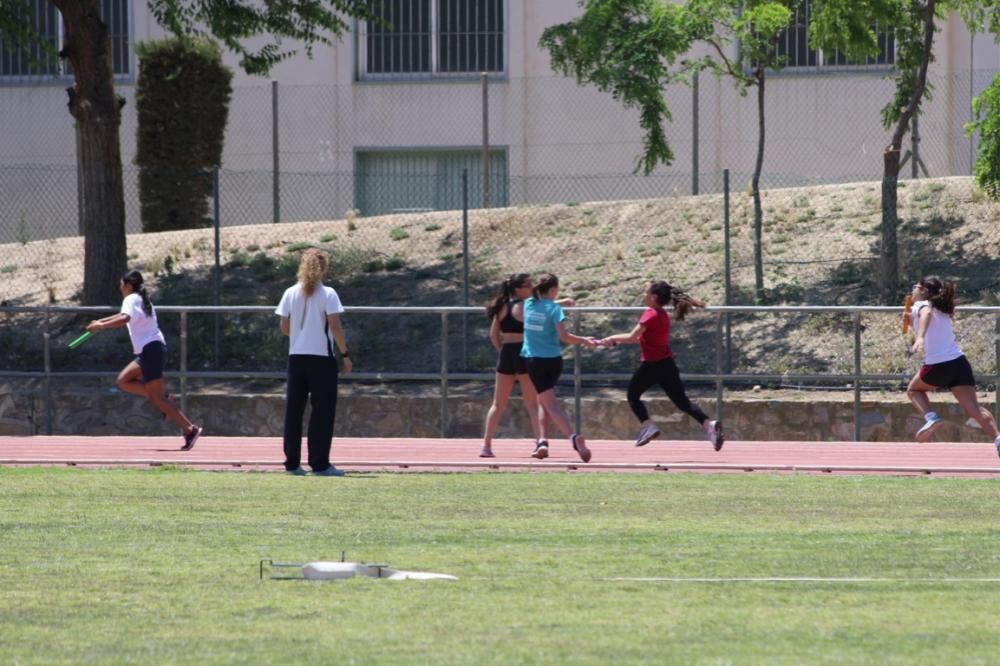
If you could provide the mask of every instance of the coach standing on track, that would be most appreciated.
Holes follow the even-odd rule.
[[[321,283],[329,263],[326,254],[315,248],[303,252],[298,269],[298,283],[286,290],[275,312],[280,318],[280,332],[290,337],[284,431],[285,468],[289,473],[300,476],[307,474],[300,465],[301,457],[302,422],[307,400],[311,398],[312,409],[307,433],[308,463],[316,476],[343,476],[344,472],[330,464],[330,453],[335,421],[338,386],[338,364],[333,352],[333,340],[339,349],[345,373],[351,373],[352,366],[340,317],[344,309],[335,290]]]

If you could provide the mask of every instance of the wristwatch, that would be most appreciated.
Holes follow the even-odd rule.
[[[340,354],[342,358],[349,358],[350,356],[349,352],[347,351],[342,351]]]

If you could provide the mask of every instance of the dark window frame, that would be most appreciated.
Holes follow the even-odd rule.
[[[380,17],[388,23],[364,22],[358,24],[357,38],[358,80],[473,77],[483,72],[506,75],[508,0],[383,0],[379,5]]]
[[[132,39],[133,27],[133,13],[131,0],[99,0],[98,9],[109,30],[113,75],[118,80],[130,80],[134,75]],[[72,76],[68,63],[62,60],[49,58],[37,44],[28,45],[28,50],[31,56],[42,63],[42,68],[34,67],[29,63],[28,54],[9,50],[0,38],[0,84],[7,83],[56,81],[61,83]],[[64,31],[61,13],[47,0],[34,0],[34,23],[37,32],[53,46],[56,51],[61,50]]]
[[[793,73],[826,72],[882,71],[895,67],[895,39],[891,32],[879,32],[877,24],[875,27],[881,52],[873,57],[866,58],[864,62],[850,62],[839,52],[826,53],[822,50],[810,49],[808,43],[808,30],[809,0],[800,0],[800,4],[794,12],[793,25],[778,37],[777,53],[789,57],[782,70]]]

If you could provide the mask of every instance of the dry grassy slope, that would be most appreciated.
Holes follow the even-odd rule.
[[[722,196],[707,195],[653,200],[542,205],[471,212],[469,222],[473,302],[481,302],[499,278],[514,271],[555,272],[564,284],[563,292],[585,305],[635,305],[647,279],[665,278],[713,304],[724,302],[724,255]],[[295,248],[308,244],[337,251],[339,289],[348,304],[461,304],[462,222],[456,211],[222,229],[222,258],[225,268],[225,303],[272,303],[287,282],[288,272],[274,268],[273,261],[294,263]],[[763,194],[765,283],[770,303],[845,304],[871,302],[876,267],[873,248],[880,219],[879,182],[769,190]],[[977,193],[968,177],[903,182],[899,191],[901,262],[907,280],[931,271],[959,281],[966,302],[994,304],[1000,291],[1000,207]],[[832,370],[849,373],[852,361],[849,323],[824,317],[736,320],[734,361],[746,370]],[[169,295],[183,302],[208,303],[213,250],[211,229],[129,236],[129,260],[150,275],[154,288],[170,283]],[[0,297],[11,303],[44,303],[50,290],[55,302],[72,302],[82,273],[82,239],[69,238],[2,247],[5,269]],[[752,302],[753,284],[752,201],[745,191],[731,195],[732,279],[736,303]],[[895,319],[871,317],[865,320],[865,371],[900,372],[908,369]],[[959,326],[965,348],[981,372],[993,372],[991,322],[968,319]],[[693,351],[694,341],[714,338],[714,321],[702,315],[677,328],[677,345],[691,358],[685,368],[711,370],[711,359]],[[390,261],[389,270],[372,270],[375,260]],[[274,260],[253,271],[253,257]],[[489,364],[489,349],[476,349],[482,363]],[[588,319],[595,332],[610,325]],[[173,277],[165,277],[165,265],[172,263]]]

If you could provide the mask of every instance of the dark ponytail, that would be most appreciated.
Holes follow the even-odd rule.
[[[134,269],[126,272],[122,277],[122,281],[131,285],[134,293],[136,293],[141,297],[143,305],[143,310],[147,316],[152,316],[153,312],[153,306],[148,296],[144,283],[144,279],[139,271]]]
[[[658,304],[662,307],[669,303],[673,304],[675,316],[678,321],[682,321],[692,307],[704,307],[704,303],[696,300],[691,297],[682,290],[664,281],[653,281],[649,287],[649,291],[656,296]]]
[[[929,300],[932,307],[949,316],[953,315],[955,308],[955,287],[953,283],[949,282],[942,282],[937,276],[928,276],[920,280],[919,284],[927,290],[929,295]]]
[[[502,307],[510,303],[513,300],[514,290],[522,286],[530,279],[530,275],[523,273],[513,274],[502,282],[494,295],[487,304],[486,311],[488,319],[492,320],[498,314]]]
[[[536,299],[549,292],[550,290],[559,286],[558,278],[553,274],[543,274],[533,289],[533,295]]]

